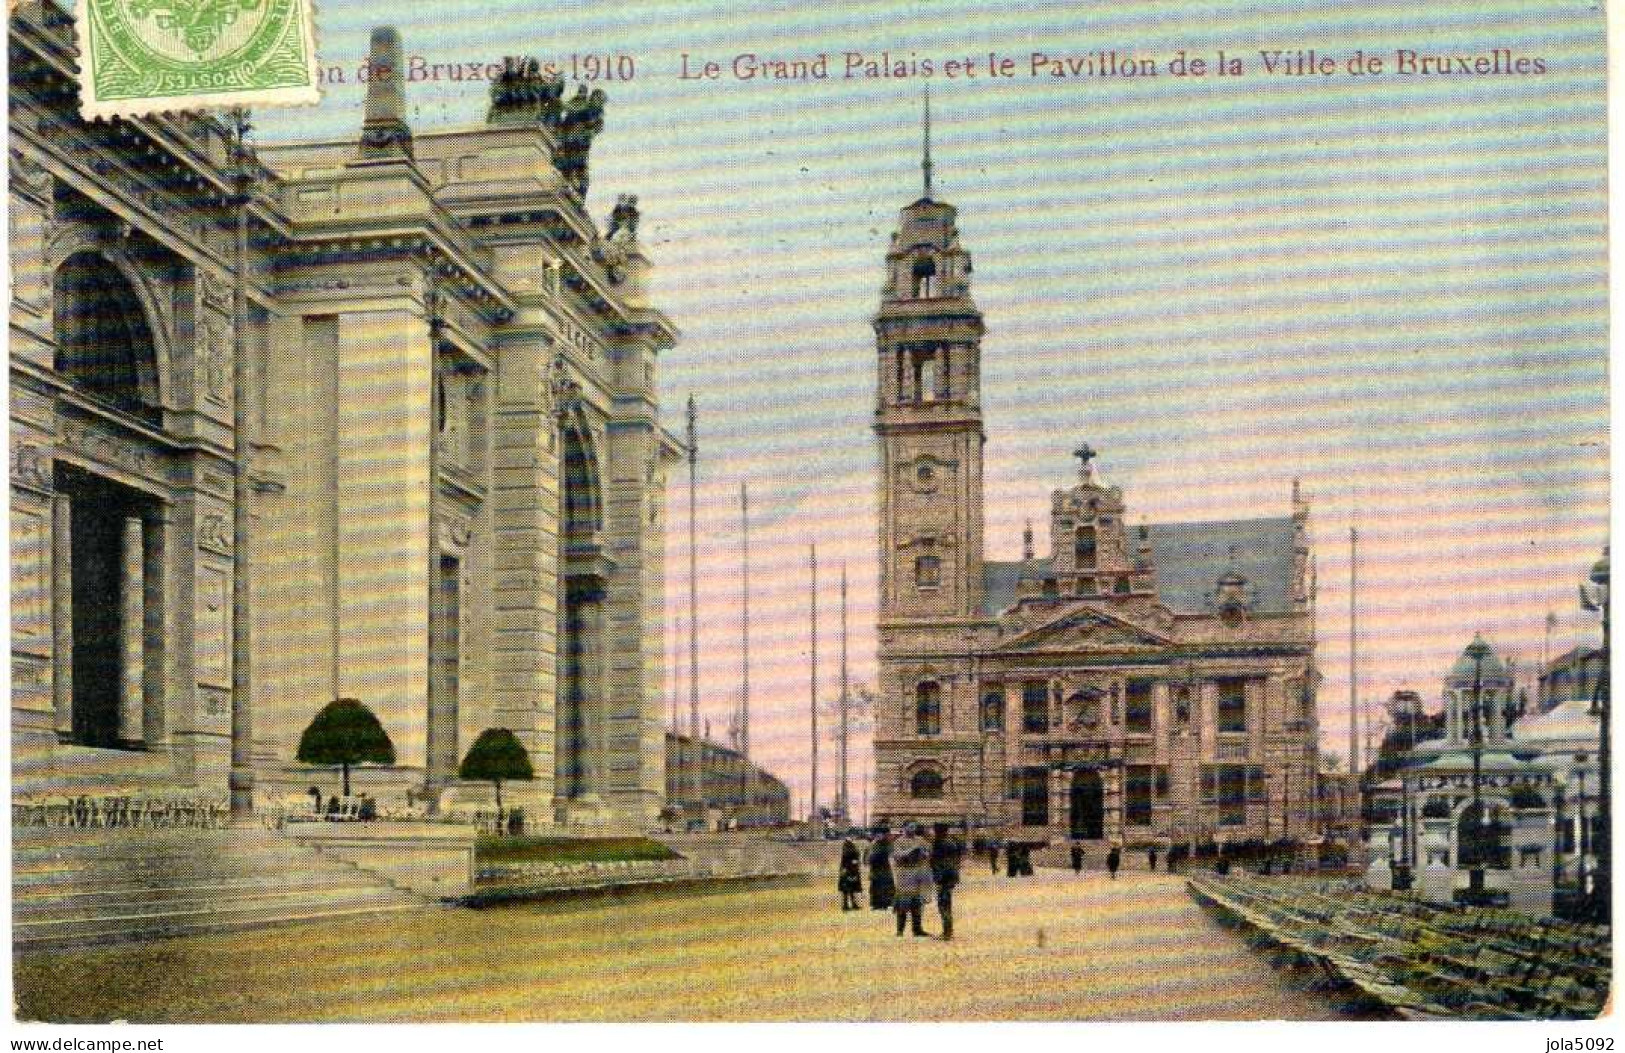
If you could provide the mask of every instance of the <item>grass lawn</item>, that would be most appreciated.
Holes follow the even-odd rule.
[[[477,863],[551,862],[570,863],[624,861],[655,861],[681,858],[664,844],[642,837],[564,838],[553,837],[480,835],[476,845]]]

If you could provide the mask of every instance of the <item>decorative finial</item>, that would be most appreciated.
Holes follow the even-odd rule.
[[[1073,455],[1080,460],[1080,480],[1085,483],[1090,483],[1094,481],[1094,473],[1091,462],[1098,456],[1098,452],[1086,442],[1073,451]]]
[[[405,85],[407,78],[401,36],[393,26],[378,26],[372,30],[368,62],[370,70],[365,103],[360,155],[366,159],[409,158],[413,157],[413,137],[406,120]]]
[[[930,200],[933,194],[933,165],[931,155],[931,122],[929,85],[927,83],[924,92],[923,131],[923,157],[922,164],[924,195],[925,199]]]

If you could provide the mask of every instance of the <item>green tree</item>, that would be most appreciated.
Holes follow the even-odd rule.
[[[531,780],[534,776],[533,768],[525,747],[511,731],[504,727],[484,730],[468,751],[459,768],[459,777],[468,780],[489,780],[494,783],[497,810],[502,809],[501,792],[502,780]]]
[[[340,765],[343,772],[343,794],[350,796],[350,766],[363,763],[393,764],[396,759],[392,742],[374,714],[361,701],[351,698],[342,698],[325,705],[302,734],[296,757],[300,763],[316,765]]]

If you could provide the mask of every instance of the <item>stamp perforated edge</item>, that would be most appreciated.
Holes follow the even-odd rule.
[[[77,76],[80,93],[80,115],[86,120],[227,109],[235,107],[259,105],[284,106],[313,106],[321,101],[315,0],[295,0],[302,10],[301,29],[306,60],[306,84],[296,86],[201,94],[103,100],[96,98],[89,37],[90,0],[74,0],[75,43],[78,51]]]

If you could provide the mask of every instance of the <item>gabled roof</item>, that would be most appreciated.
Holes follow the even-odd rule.
[[[1284,613],[1292,611],[1296,524],[1290,517],[1148,525],[1159,599],[1175,613],[1207,613],[1208,597],[1223,574],[1233,571],[1244,576],[1257,613]],[[994,617],[1015,604],[1018,583],[1024,576],[1042,578],[1051,572],[1049,559],[984,563],[984,613]]]

